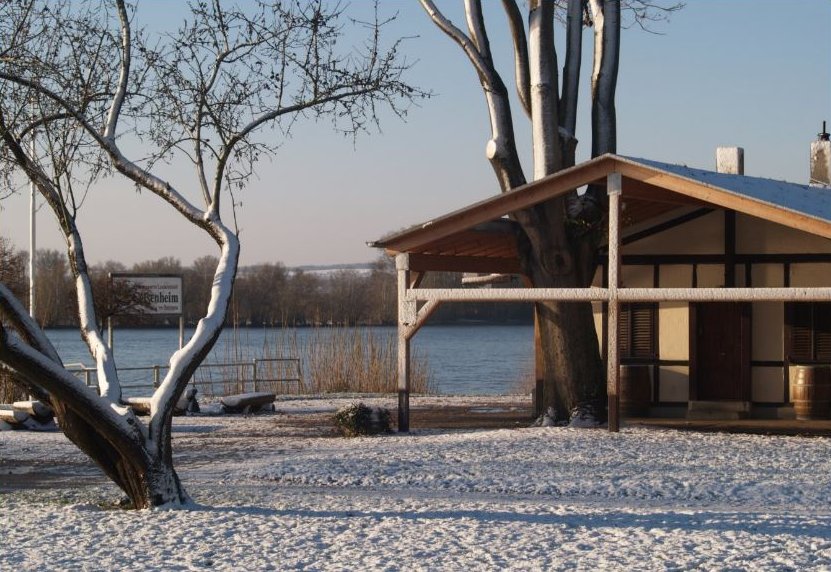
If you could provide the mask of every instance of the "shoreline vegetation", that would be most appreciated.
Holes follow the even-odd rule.
[[[248,338],[248,333],[255,328],[230,327],[229,336],[217,349],[223,364],[206,363],[195,372],[193,379],[202,395],[209,397],[224,394],[245,393],[253,388],[281,395],[316,395],[340,393],[353,393],[388,394],[397,392],[397,336],[378,334],[367,327],[311,326],[311,334],[300,339],[293,328],[279,328],[274,335],[266,335],[261,347],[255,348]],[[411,361],[411,393],[430,395],[438,393],[437,384],[426,357],[415,352]],[[24,399],[26,394],[13,382],[13,373],[0,369],[0,403],[9,403]],[[256,376],[260,379],[255,387],[250,366],[255,360],[260,360]],[[287,383],[279,380],[299,378],[298,382]],[[296,359],[300,361],[269,361],[283,358]]]
[[[279,262],[240,267],[225,326],[255,327],[395,326],[397,313],[397,280],[393,260],[384,254],[371,263],[326,269],[311,267],[290,268]],[[178,327],[178,318],[119,314],[119,309],[136,305],[120,299],[124,294],[110,287],[109,273],[170,274],[181,275],[183,284],[183,315],[187,326],[195,326],[208,303],[217,258],[205,255],[186,267],[178,258],[168,257],[141,262],[130,267],[115,261],[92,265],[90,269],[97,314],[103,326],[110,317],[118,328]],[[36,321],[44,328],[77,328],[77,306],[74,286],[65,254],[55,250],[39,250],[36,259]],[[468,323],[533,324],[533,313],[531,304],[494,303],[445,304],[430,318],[431,325]],[[0,235],[0,278],[20,300],[28,300],[27,252],[15,248]],[[437,273],[425,275],[423,287],[452,288],[461,287],[461,273]]]
[[[381,254],[372,264],[348,265],[335,269],[309,268],[289,268],[278,262],[240,268],[225,328],[238,336],[255,329],[274,328],[281,330],[282,346],[263,348],[261,356],[245,355],[246,360],[273,357],[292,346],[285,340],[291,330],[300,329],[313,332],[304,346],[293,339],[294,356],[301,359],[305,391],[314,393],[351,392],[384,393],[397,391],[396,336],[381,336],[368,331],[372,326],[395,327],[397,280],[392,259]],[[207,255],[186,266],[173,256],[142,262],[129,267],[114,260],[95,265],[90,270],[101,329],[110,317],[116,330],[137,329],[178,329],[178,317],[115,315],[120,302],[110,289],[109,273],[118,272],[178,274],[183,277],[184,318],[186,327],[193,328],[208,302],[216,259]],[[74,288],[65,254],[55,250],[39,250],[36,264],[36,320],[45,329],[68,330],[77,329],[77,311]],[[430,326],[455,325],[533,325],[531,304],[469,304],[443,305],[431,318]],[[0,235],[0,278],[22,300],[28,299],[27,252],[15,248]],[[413,393],[436,393],[436,385],[425,356],[416,356],[413,362]],[[430,273],[425,277],[424,287],[461,288],[461,273]],[[22,394],[11,386],[8,373],[0,372],[0,402],[8,402]],[[241,346],[234,348],[215,348],[230,355],[243,359]],[[274,378],[273,371],[265,371],[263,377]],[[292,392],[280,386],[279,393]]]
[[[377,334],[368,328],[332,326],[328,327],[312,327],[311,334],[301,339],[290,329],[282,328],[272,337],[267,336],[258,355],[253,355],[251,343],[241,339],[246,329],[234,327],[232,341],[223,347],[226,361],[238,363],[250,362],[255,359],[299,358],[303,381],[295,386],[295,392],[290,385],[263,381],[261,387],[278,395],[350,393],[388,394],[397,392],[397,337]],[[426,357],[416,352],[411,361],[411,392],[415,394],[438,394],[437,386]],[[263,379],[273,379],[293,376],[290,363],[263,361]],[[225,393],[245,391],[246,383],[232,382],[225,387]]]

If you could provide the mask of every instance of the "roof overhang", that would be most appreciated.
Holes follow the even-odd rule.
[[[739,175],[729,175],[641,159],[606,154],[508,192],[503,193],[370,243],[374,247],[384,248],[389,254],[410,253],[413,269],[477,272],[519,272],[516,246],[519,226],[505,217],[591,184],[604,185],[609,174],[620,173],[623,184],[621,199],[624,205],[623,228],[641,226],[644,222],[675,210],[702,207],[729,209],[831,239],[831,192],[802,185]]]

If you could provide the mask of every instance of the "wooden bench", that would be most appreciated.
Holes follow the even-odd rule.
[[[44,422],[51,420],[54,416],[54,412],[50,406],[39,401],[33,400],[27,401],[17,401],[12,404],[13,409],[16,410],[25,412],[39,421]]]
[[[254,392],[225,396],[220,399],[223,413],[250,413],[264,411],[273,411],[273,403],[276,397],[275,393],[261,392]]]
[[[3,428],[37,430],[44,431],[53,430],[57,428],[54,421],[54,415],[52,409],[47,405],[37,401],[21,401],[10,404],[0,404],[0,422]]]
[[[2,404],[0,406],[0,420],[12,426],[15,426],[20,424],[30,417],[30,415],[24,411],[14,409],[12,405]]]
[[[194,413],[200,410],[196,397],[197,389],[194,387],[189,387],[175,405],[173,414],[179,416],[190,412]],[[150,405],[151,397],[128,397],[122,399],[122,403],[128,406],[138,415],[150,415]]]

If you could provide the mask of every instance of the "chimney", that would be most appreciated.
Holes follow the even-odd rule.
[[[826,122],[823,120],[823,128],[816,141],[811,143],[810,164],[810,180],[809,184],[813,186],[831,188],[831,142],[829,134],[826,130]]]
[[[744,175],[744,149],[740,147],[717,147],[716,154],[717,172],[727,174],[731,174]]]

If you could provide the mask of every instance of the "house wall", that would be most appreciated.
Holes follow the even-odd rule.
[[[774,223],[745,215],[737,214],[736,229],[736,253],[765,253],[774,254],[797,253],[829,253],[829,240]]]
[[[621,254],[654,257],[654,264],[626,265],[621,270],[622,286],[627,287],[723,287],[725,283],[725,265],[710,263],[692,264],[662,263],[661,258],[667,255],[720,255],[725,253],[725,214],[719,210],[665,231],[624,246]],[[776,261],[753,261],[751,255],[818,253],[831,255],[831,241],[773,223],[744,215],[736,214],[735,254],[751,258],[735,265],[735,286],[740,287],[831,286],[831,263]],[[789,400],[789,378],[784,355],[785,334],[784,319],[784,302],[758,302],[751,305],[751,400],[756,404],[781,404]],[[655,365],[657,402],[665,404],[688,402],[690,393],[690,306],[686,303],[660,303],[657,328],[659,355]],[[601,326],[600,305],[596,304],[595,309],[599,336]]]

